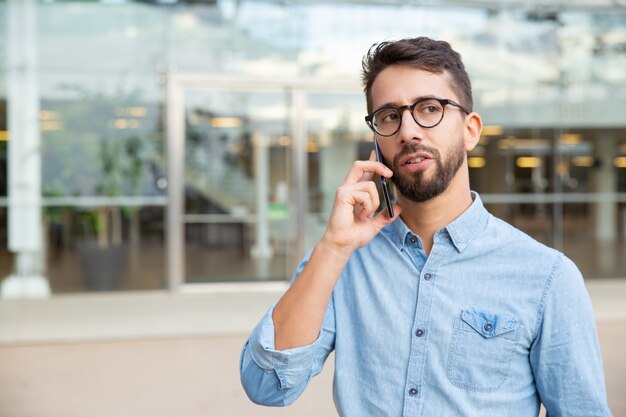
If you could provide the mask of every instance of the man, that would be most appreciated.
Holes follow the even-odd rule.
[[[608,416],[602,364],[591,305],[578,269],[563,254],[546,247],[488,213],[477,194],[470,191],[466,153],[476,146],[482,129],[481,117],[473,111],[471,86],[459,54],[448,43],[421,37],[374,45],[362,61],[369,122],[386,164],[374,160],[355,162],[338,191],[325,235],[298,269],[294,283],[257,326],[242,351],[241,380],[250,399],[262,405],[289,405],[302,393],[310,379],[320,371],[330,351],[335,350],[334,402],[341,417],[387,416],[481,416],[513,417],[537,416],[542,402],[551,416]],[[393,219],[385,211],[375,214],[380,202],[373,179],[374,173],[393,180],[399,195]]]

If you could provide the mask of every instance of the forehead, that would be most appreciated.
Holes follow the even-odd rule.
[[[449,73],[445,72],[438,74],[406,66],[392,65],[380,72],[372,85],[371,93],[372,105],[373,109],[377,109],[383,105],[391,103],[398,106],[413,103],[418,97],[431,96],[459,100],[452,88],[452,79]]]

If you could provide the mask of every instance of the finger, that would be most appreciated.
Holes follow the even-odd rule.
[[[370,194],[366,191],[357,191],[352,194],[355,209],[354,214],[358,220],[363,221],[372,216],[375,212],[374,205]]]
[[[380,200],[376,186],[373,181],[366,181],[350,184],[346,184],[342,185],[337,189],[335,198],[337,202],[342,202],[350,204],[356,204],[354,197],[355,193],[366,193],[372,201],[376,205],[380,204]]]
[[[374,173],[368,172],[367,172],[362,175],[360,181],[370,181],[374,179]],[[377,158],[375,150],[372,150],[370,153],[369,159],[367,160],[372,161],[377,161]]]
[[[343,195],[349,195],[353,192],[364,192],[368,194],[373,206],[373,210],[376,210],[380,204],[380,199],[378,191],[374,182],[372,181],[363,181],[352,184],[341,186],[342,190],[345,194]]]
[[[372,181],[363,181],[365,182],[360,182],[354,185],[358,189],[368,193],[372,202],[372,208],[374,211],[377,210],[380,204],[380,198],[379,193],[374,182]]]
[[[355,183],[363,180],[365,174],[370,174],[372,177],[368,179],[371,180],[374,174],[377,174],[388,178],[392,176],[392,171],[383,164],[379,162],[375,161],[367,160],[369,161],[355,161],[352,166],[347,175],[344,181],[344,184],[351,183]]]

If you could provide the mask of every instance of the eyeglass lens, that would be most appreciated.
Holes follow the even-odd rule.
[[[444,106],[438,101],[434,99],[430,100],[425,100],[417,102],[414,106],[407,106],[400,108],[382,108],[374,113],[372,119],[372,124],[377,133],[383,136],[391,136],[399,130],[404,109],[412,109],[412,115],[417,124],[425,128],[432,127],[436,125],[442,120],[444,112]]]

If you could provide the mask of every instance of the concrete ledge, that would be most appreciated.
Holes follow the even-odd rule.
[[[282,292],[212,294],[179,294],[164,292],[70,296],[53,297],[47,300],[0,301],[0,345],[13,344],[79,342],[175,337],[216,336],[239,335],[248,333],[271,303],[276,302]]]
[[[207,287],[205,292],[198,290],[171,293],[163,291],[55,296],[46,300],[12,300],[0,301],[0,345],[81,342],[182,337],[246,335],[258,321],[271,303],[277,301],[287,286],[287,282],[279,285],[252,287],[239,286]],[[626,322],[626,279],[588,281],[587,285],[594,307],[597,321],[602,323]]]
[[[586,286],[592,301],[597,321],[605,323],[608,322],[622,322],[626,321],[626,279],[621,278],[619,279],[595,279],[586,281]]]

